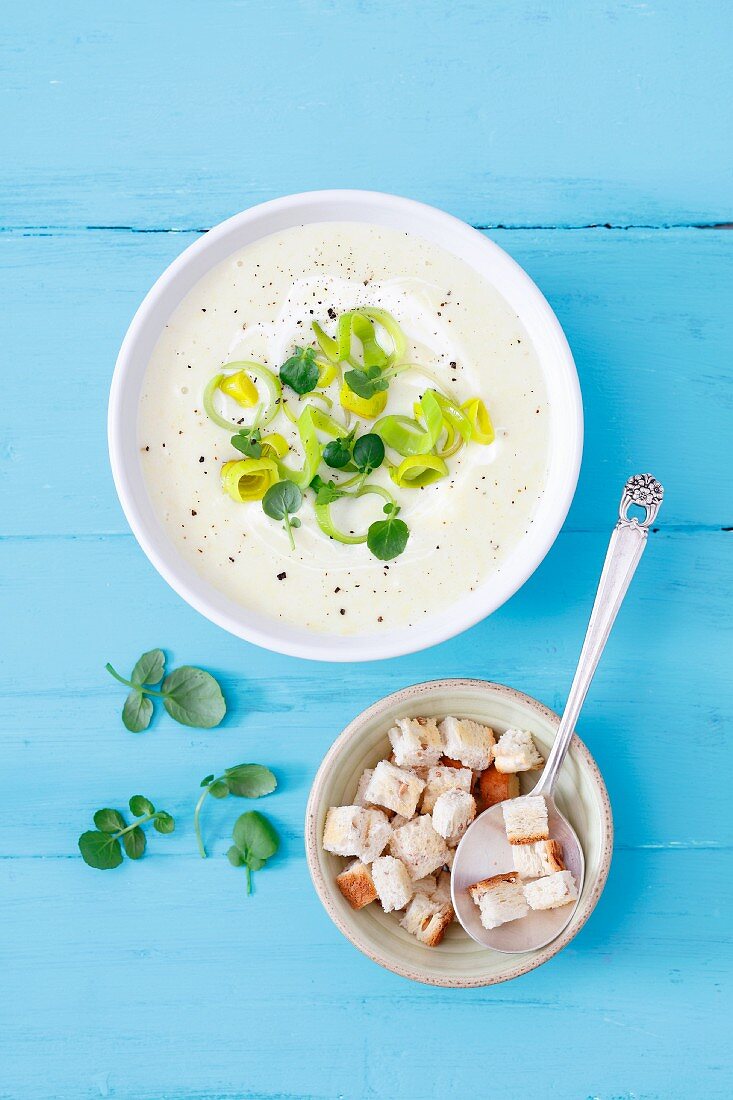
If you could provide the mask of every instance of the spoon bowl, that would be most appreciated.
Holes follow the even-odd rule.
[[[540,949],[557,938],[573,917],[578,903],[547,910],[531,910],[526,917],[489,929],[482,926],[479,910],[468,892],[469,887],[482,879],[514,870],[511,847],[506,837],[502,808],[499,804],[484,811],[471,825],[457,847],[451,875],[452,902],[456,915],[466,932],[480,945],[507,953],[519,953]],[[545,796],[550,836],[562,845],[564,863],[575,879],[579,899],[583,888],[585,862],[582,847],[575,831],[556,805],[552,797]]]

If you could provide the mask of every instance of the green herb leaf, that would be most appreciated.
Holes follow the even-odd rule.
[[[126,822],[120,813],[114,809],[105,808],[97,811],[94,815],[93,820],[97,829],[104,833],[110,834],[118,832],[126,828]]]
[[[202,788],[207,786],[213,781],[215,777],[213,773],[203,779],[200,784]]]
[[[153,814],[155,811],[153,804],[148,799],[141,795],[133,795],[129,801],[129,806],[130,810],[135,817],[139,817],[148,814]]]
[[[301,395],[311,392],[316,388],[319,376],[319,369],[315,359],[315,350],[311,348],[296,347],[295,352],[280,368],[279,372],[281,381],[286,384],[297,393]]]
[[[111,837],[108,833],[100,831],[87,831],[80,836],[78,844],[82,857],[89,866],[98,869],[111,869],[120,865],[123,860],[121,847],[118,839]]]
[[[268,859],[277,852],[279,845],[279,838],[273,826],[265,816],[256,811],[249,811],[241,815],[235,823],[233,831],[234,842],[246,859],[253,857],[264,860]]]
[[[200,728],[211,728],[217,726],[222,720],[226,712],[226,704],[218,683],[209,673],[201,669],[189,666],[182,666],[167,676],[162,685],[165,709],[176,721],[184,725]]]
[[[238,433],[231,437],[231,442],[234,448],[235,448],[248,457],[258,458],[262,456],[261,433],[259,429],[243,429]]]
[[[153,714],[153,705],[152,701],[135,688],[127,696],[122,712],[123,725],[131,732],[141,732],[148,728]]]
[[[316,494],[316,503],[318,506],[330,504],[339,499],[347,495],[345,491],[340,489],[333,481],[326,483],[321,481]]]
[[[344,376],[344,380],[349,388],[356,394],[364,399],[370,399],[378,392],[388,389],[388,380],[380,376],[380,372],[376,368],[372,368],[368,371],[354,369],[347,371]]]
[[[129,832],[123,834],[121,838],[125,851],[129,858],[135,860],[141,858],[146,848],[146,836],[142,829],[138,825]]]
[[[250,798],[258,798],[273,792],[277,785],[276,777],[267,767],[256,764],[241,764],[225,770],[224,777],[229,790],[234,796]]]
[[[289,480],[283,480],[274,485],[268,490],[263,499],[263,509],[267,515],[276,520],[284,520],[287,515],[295,513],[300,507],[302,503],[302,493],[298,486]]]
[[[209,786],[208,793],[218,799],[222,799],[228,796],[229,792],[229,788],[228,785],[224,779],[218,779]]]
[[[353,449],[353,461],[358,470],[366,475],[381,466],[385,457],[385,448],[382,440],[377,434],[369,433],[356,440]]]
[[[161,649],[153,649],[143,654],[134,666],[131,676],[131,680],[134,685],[141,685],[145,684],[152,685],[159,683],[163,676],[165,665],[165,655]]]
[[[381,521],[376,521],[370,525],[367,535],[367,544],[373,555],[381,560],[388,561],[400,555],[405,549],[409,536],[409,530],[405,522],[397,518],[399,508],[389,504],[384,507],[387,518]]]
[[[244,859],[236,845],[232,845],[227,852],[227,857],[232,866],[239,867],[244,866]]]
[[[341,469],[346,466],[351,460],[351,439],[347,437],[345,438],[338,438],[329,442],[324,448],[323,459],[328,466],[335,469]]]
[[[291,549],[295,550],[295,543],[291,528],[300,526],[300,522],[292,519],[292,515],[302,506],[303,496],[301,489],[293,482],[289,480],[283,480],[270,487],[265,494],[262,501],[262,507],[266,514],[275,520],[281,520],[290,540]]]
[[[169,834],[173,832],[175,828],[175,822],[173,817],[168,813],[164,811],[158,811],[153,820],[153,826],[156,831],[162,834]]]
[[[233,833],[234,845],[238,850],[247,871],[247,893],[251,892],[251,872],[260,870],[268,859],[279,849],[279,839],[277,833],[268,819],[256,811],[250,811],[241,815],[235,823]]]

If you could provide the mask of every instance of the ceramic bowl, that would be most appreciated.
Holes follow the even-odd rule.
[[[108,431],[111,466],[120,502],[135,537],[155,568],[179,595],[209,619],[238,636],[275,651],[318,660],[351,661],[378,659],[409,653],[447,639],[479,621],[506,601],[530,577],[554,542],[569,509],[577,481],[582,448],[583,418],[578,380],[570,350],[555,315],[531,279],[506,253],[470,226],[437,209],[399,197],[372,192],[348,191],[305,192],[251,208],[216,226],[183,252],[162,274],[137,311],[120,350],[110,392]],[[151,354],[169,317],[196,283],[227,256],[265,236],[301,224],[329,221],[357,221],[395,228],[427,239],[461,259],[499,290],[521,320],[537,351],[549,398],[551,446],[547,484],[532,525],[499,570],[454,605],[414,626],[383,633],[342,637],[304,630],[245,608],[205,581],[178,553],[154,511],[147,494],[137,440],[138,406],[143,379]]]
[[[587,747],[575,736],[563,768],[556,793],[558,805],[576,830],[584,849],[586,872],[582,893],[572,919],[558,938],[541,950],[510,956],[481,946],[471,939],[456,922],[451,925],[440,947],[427,948],[400,927],[395,914],[384,914],[377,902],[354,912],[336,887],[335,878],[347,861],[323,851],[321,841],[327,808],[351,802],[362,771],[390,753],[387,731],[398,716],[468,716],[490,725],[499,734],[511,726],[530,729],[539,747],[548,752],[561,719],[533,698],[509,688],[484,681],[451,679],[420,684],[392,694],[364,711],[349,724],[327,753],[313,783],[306,814],[305,835],[308,864],[317,893],[335,925],[364,954],[387,969],[418,982],[447,987],[474,987],[499,983],[522,975],[546,962],[571,941],[590,916],[604,888],[611,861],[613,829],[610,805],[603,779]],[[537,780],[524,776],[524,793]]]

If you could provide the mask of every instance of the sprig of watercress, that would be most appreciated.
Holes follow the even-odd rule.
[[[122,710],[123,725],[132,732],[140,732],[148,728],[153,714],[152,697],[162,699],[164,707],[172,718],[180,724],[201,728],[212,728],[220,723],[226,712],[226,704],[219,685],[212,675],[201,669],[190,666],[180,666],[163,679],[165,671],[165,655],[161,649],[153,649],[143,654],[134,666],[129,680],[122,677],[109,662],[104,668],[118,681],[131,689]],[[159,690],[153,689],[162,680]]]
[[[271,518],[282,521],[289,538],[291,549],[295,550],[295,543],[293,531],[301,526],[301,520],[293,514],[298,511],[303,501],[303,494],[299,487],[292,481],[285,479],[271,486],[265,494],[262,500],[262,506],[265,513]]]
[[[213,773],[205,777],[199,785],[204,789],[197,802],[194,813],[194,826],[199,852],[203,858],[207,858],[200,827],[200,815],[207,795],[221,800],[231,795],[246,798],[258,798],[273,792],[277,785],[276,777],[267,767],[257,764],[242,764],[226,769],[222,775],[215,777]]]
[[[235,823],[233,831],[233,844],[227,852],[227,857],[232,865],[236,867],[245,866],[247,878],[247,894],[251,893],[251,873],[261,869],[269,858],[275,854],[279,847],[279,837],[271,822],[263,815],[254,810],[241,814]]]
[[[165,834],[173,832],[175,827],[174,818],[165,811],[157,811],[149,799],[141,795],[133,795],[129,801],[129,809],[136,819],[129,825],[119,811],[109,808],[97,810],[93,818],[96,829],[84,832],[79,838],[78,845],[83,859],[91,867],[102,870],[115,868],[123,862],[122,847],[130,859],[137,860],[142,856],[146,848],[146,835],[141,827],[152,820],[155,831]]]

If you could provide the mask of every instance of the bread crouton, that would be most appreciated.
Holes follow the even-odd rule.
[[[405,908],[413,895],[413,884],[406,867],[402,861],[391,856],[385,855],[375,860],[372,866],[372,876],[376,892],[383,909],[387,913]]]
[[[542,796],[528,795],[502,803],[502,807],[507,837],[510,844],[530,844],[549,839],[548,820],[546,802]]]
[[[408,819],[414,816],[418,801],[425,785],[423,781],[411,772],[400,768],[384,760],[377,764],[364,793],[366,804],[384,807]]]
[[[512,845],[512,852],[515,869],[522,878],[538,878],[565,869],[562,854],[562,845],[553,839],[530,844]]]
[[[432,813],[437,798],[447,790],[457,788],[470,792],[473,773],[468,769],[441,764],[428,768],[427,781],[422,796],[421,809],[422,813]]]
[[[470,896],[479,908],[481,923],[487,929],[493,929],[503,924],[526,916],[529,911],[521,881],[516,873],[499,874],[469,887]]]
[[[440,795],[435,804],[432,816],[433,829],[448,841],[449,846],[455,846],[463,835],[474,818],[476,813],[476,804],[472,795],[465,790],[451,789]]]
[[[533,910],[545,910],[563,906],[577,900],[577,885],[571,872],[565,869],[525,884],[524,893],[527,902]]]
[[[519,777],[515,774],[507,774],[499,772],[493,763],[488,769],[482,772],[478,779],[475,794],[477,801],[477,814],[505,800],[518,797],[520,792]]]
[[[437,764],[442,752],[442,739],[435,719],[431,718],[397,719],[395,726],[388,733],[396,764],[401,767],[427,767]]]
[[[429,815],[421,815],[393,832],[390,842],[390,853],[404,862],[412,879],[417,881],[445,864],[449,851],[444,840],[434,829]]]
[[[439,763],[442,766],[454,768],[461,769],[463,766],[460,761],[450,757],[446,756],[442,756]]]
[[[439,728],[444,744],[444,752],[446,756],[458,761],[465,767],[478,771],[488,768],[491,762],[494,743],[494,732],[488,727],[469,719],[457,719],[453,717],[447,717],[439,723]]]
[[[431,947],[439,945],[443,938],[446,930],[454,917],[453,907],[449,903],[431,899],[423,894],[415,894],[401,922],[401,926],[416,937],[419,941]]]
[[[339,889],[354,910],[358,910],[373,902],[378,896],[370,869],[360,861],[356,860],[336,877],[336,882]]]
[[[438,876],[435,889],[431,895],[432,899],[452,903],[451,884],[451,876],[450,871],[442,870]]]
[[[357,789],[353,799],[353,805],[360,806],[366,808],[367,804],[364,797],[365,792],[373,774],[374,769],[365,769],[358,782]]]
[[[378,810],[374,810],[353,806],[333,807],[328,810],[324,829],[323,844],[325,850],[341,856],[354,856],[366,863],[370,863],[382,853],[390,838],[392,828],[385,814]]]
[[[422,893],[431,898],[437,887],[437,875],[432,874],[423,877],[413,882],[413,894]]]
[[[494,760],[497,770],[504,773],[516,773],[539,769],[543,767],[544,759],[537,749],[529,731],[511,728],[501,735],[494,749]]]

